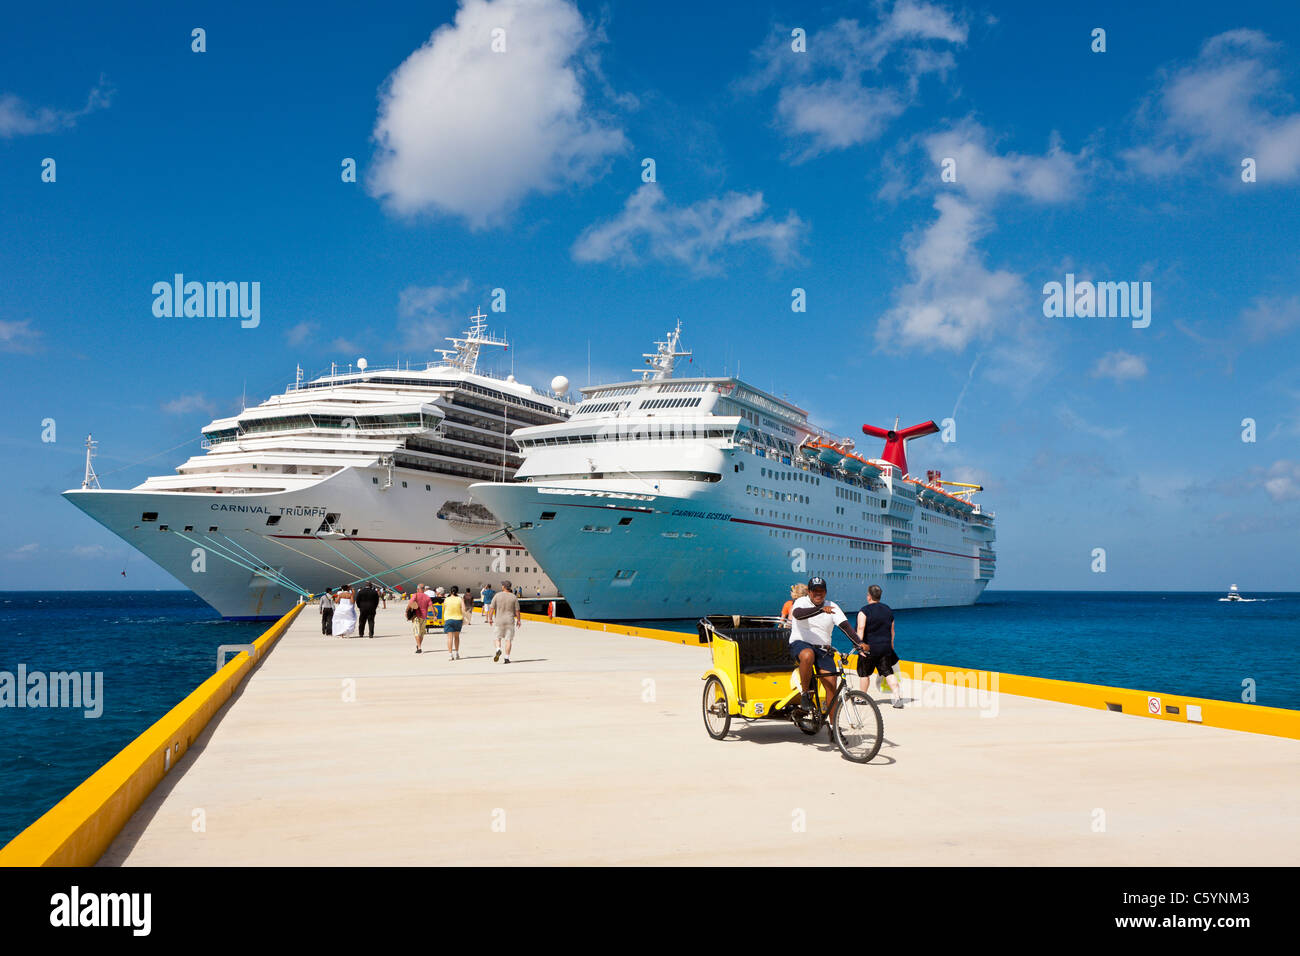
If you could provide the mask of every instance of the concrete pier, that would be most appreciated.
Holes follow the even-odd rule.
[[[315,609],[308,608],[140,808],[100,861],[101,865],[768,864],[839,860],[846,864],[1290,865],[1300,850],[1300,819],[1294,811],[1300,745],[1294,740],[1143,718],[999,694],[991,717],[974,707],[924,706],[922,688],[905,681],[904,696],[918,702],[900,711],[883,706],[886,740],[876,760],[862,766],[843,760],[824,734],[807,738],[786,721],[732,722],[732,735],[720,743],[705,735],[700,708],[707,649],[535,622],[520,627],[511,665],[492,663],[490,630],[478,615],[461,637],[462,660],[449,662],[442,633],[430,633],[419,656],[401,610],[390,602],[373,640],[323,637]]]

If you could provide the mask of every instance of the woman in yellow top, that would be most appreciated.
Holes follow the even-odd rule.
[[[459,587],[453,586],[450,593],[444,600],[443,608],[444,631],[447,636],[447,647],[449,654],[449,660],[456,660],[460,658],[459,651],[460,633],[463,626],[465,617],[463,600],[459,594]]]

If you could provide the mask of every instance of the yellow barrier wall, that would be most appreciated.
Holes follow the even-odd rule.
[[[955,681],[974,681],[972,688],[1104,710],[1118,710],[1125,714],[1290,738],[1300,740],[1300,711],[1154,692],[907,661],[900,661],[900,669],[905,677],[925,681],[951,684]],[[559,618],[552,620],[544,615],[524,614],[525,619],[630,636],[646,637],[684,645],[702,647],[697,634]],[[1201,721],[1188,721],[1188,705],[1201,707]],[[1158,712],[1153,713],[1149,707],[1151,698],[1158,699]]]
[[[255,658],[242,651],[55,806],[0,850],[0,866],[93,866],[151,792],[182,756],[251,670],[289,626],[305,605],[297,605],[254,641]]]

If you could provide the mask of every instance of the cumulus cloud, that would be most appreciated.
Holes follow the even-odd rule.
[[[197,411],[201,411],[209,415],[216,415],[216,404],[201,394],[190,394],[181,396],[163,404],[161,408],[164,413],[171,415],[179,415],[190,414]]]
[[[1194,62],[1181,68],[1164,71],[1160,84],[1144,104],[1139,114],[1152,130],[1150,141],[1125,153],[1125,157],[1135,170],[1148,175],[1164,176],[1192,165],[1210,164],[1237,175],[1243,157],[1256,159],[1258,182],[1287,181],[1300,177],[1300,112],[1288,111],[1291,101],[1283,88],[1282,74],[1271,65],[1279,56],[1280,46],[1255,29],[1235,29],[1206,40]]]
[[[1116,350],[1108,353],[1100,358],[1092,370],[1093,377],[1111,378],[1118,382],[1139,379],[1146,376],[1148,370],[1145,358],[1120,350]]]
[[[40,348],[41,333],[31,328],[29,320],[11,321],[0,320],[0,352],[32,353]]]
[[[438,213],[461,217],[475,230],[500,224],[530,192],[548,193],[595,176],[610,156],[627,148],[624,134],[613,122],[594,113],[587,88],[600,78],[592,47],[597,38],[569,0],[463,0],[452,24],[443,25],[390,76],[382,93],[374,137],[380,147],[367,186],[396,214]],[[505,42],[505,52],[493,52],[494,34],[496,43]]]
[[[73,127],[82,117],[109,106],[114,91],[102,74],[98,84],[92,88],[83,107],[75,110],[60,110],[47,107],[32,107],[14,93],[0,94],[0,138],[11,138],[19,136],[50,133]]]
[[[899,351],[908,349],[961,351],[974,340],[988,339],[993,331],[1022,309],[1027,291],[1022,277],[1005,270],[989,270],[976,242],[990,228],[987,216],[975,204],[956,196],[942,194],[933,202],[939,218],[913,238],[905,253],[911,281],[898,292],[896,305],[883,315],[876,328],[876,340],[882,348]]]
[[[932,182],[944,160],[952,159],[956,181],[949,185],[981,203],[990,203],[1007,196],[1020,196],[1037,202],[1052,203],[1066,201],[1080,194],[1084,153],[1070,153],[1063,148],[1059,136],[1052,134],[1046,154],[997,153],[989,130],[969,118],[950,128],[924,137],[923,144],[931,165],[926,171]]]
[[[586,228],[572,247],[573,257],[580,262],[616,261],[635,265],[647,258],[681,263],[699,274],[720,272],[719,256],[726,247],[750,244],[762,245],[778,262],[792,259],[806,226],[792,209],[783,220],[764,215],[766,208],[761,192],[744,194],[733,192],[680,207],[669,203],[657,182],[642,185],[628,200],[622,212],[613,219]]]
[[[806,52],[794,52],[789,30],[780,29],[753,53],[759,67],[736,86],[749,93],[777,87],[776,120],[778,127],[797,143],[787,158],[796,163],[878,138],[893,119],[902,114],[914,99],[922,76],[932,73],[944,76],[956,63],[946,45],[964,45],[967,35],[966,26],[940,5],[912,0],[899,0],[886,12],[882,4],[877,21],[865,26],[856,20],[842,19],[826,29],[814,31],[806,37]]]

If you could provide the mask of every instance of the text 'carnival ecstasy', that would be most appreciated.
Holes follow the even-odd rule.
[[[864,596],[867,583],[879,583],[894,608],[957,606],[974,604],[995,573],[993,516],[971,500],[980,486],[943,481],[937,471],[920,480],[907,473],[906,441],[939,431],[933,421],[901,430],[863,426],[864,433],[886,440],[881,458],[864,458],[853,451],[854,443],[816,427],[802,409],[733,377],[673,378],[681,324],[649,355],[641,380],[581,389],[584,398],[568,421],[519,429],[512,434],[524,458],[514,483],[474,484],[470,491],[519,536],[557,585],[578,617],[605,620],[690,618],[714,611],[760,615],[780,607],[792,582],[819,574],[842,601]]]
[[[508,343],[487,333],[481,313],[438,361],[421,368],[369,368],[363,358],[358,368],[297,382],[286,391],[232,417],[216,420],[203,429],[205,454],[190,458],[171,475],[153,477],[131,490],[101,490],[88,461],[84,487],[63,493],[74,504],[164,568],[223,615],[233,619],[278,618],[304,594],[368,577],[409,591],[415,583],[480,587],[509,579],[525,598],[555,598],[555,587],[528,552],[467,489],[474,481],[511,479],[521,459],[509,435],[518,426],[564,422],[573,409],[562,397],[477,371],[479,349]]]

